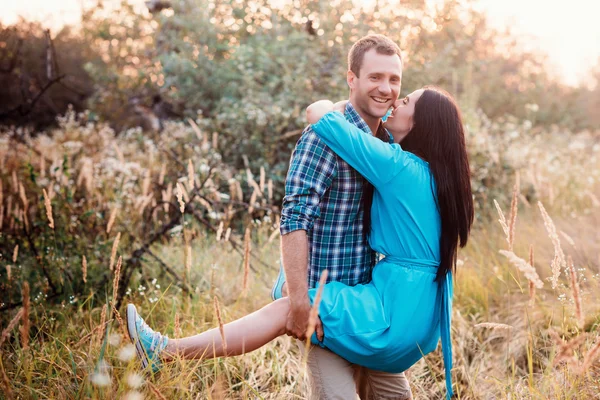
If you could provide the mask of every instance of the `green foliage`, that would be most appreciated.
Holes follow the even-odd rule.
[[[1,279],[0,310],[19,305],[20,282],[30,281],[32,293],[52,301],[69,301],[91,292],[103,299],[108,292],[114,298],[123,295],[134,273],[139,273],[142,263],[156,258],[146,251],[152,246],[175,237],[185,236],[187,241],[214,231],[221,222],[223,232],[229,228],[235,232],[230,241],[236,241],[235,234],[251,217],[259,221],[270,216],[272,209],[268,204],[266,181],[262,186],[263,192],[252,200],[252,214],[246,215],[250,198],[257,185],[252,177],[225,164],[210,138],[191,126],[178,123],[168,123],[160,136],[150,137],[138,129],[131,129],[116,138],[113,131],[103,123],[89,122],[87,113],[78,115],[71,111],[58,120],[58,127],[47,136],[30,137],[26,135],[17,141],[18,132],[2,132],[0,157],[11,172],[0,175],[0,223],[1,251],[6,268]],[[120,293],[110,292],[118,255],[123,255]],[[48,194],[54,225],[52,229],[44,201],[43,190]],[[184,275],[172,275],[175,285],[185,286],[189,279]],[[177,194],[179,186],[186,209],[183,214]],[[83,279],[83,256],[87,259],[87,280]],[[115,253],[111,253],[118,233],[121,237]],[[13,262],[12,255],[16,245],[19,253]]]
[[[519,50],[519,43],[511,33],[498,33],[489,27],[484,16],[467,5],[451,0],[433,9],[421,1],[403,2],[402,7],[391,4],[379,4],[374,8],[360,7],[351,2],[296,1],[275,7],[267,0],[250,2],[199,0],[187,0],[174,3],[173,8],[154,14],[140,13],[127,4],[109,16],[100,9],[91,9],[83,18],[83,30],[86,42],[103,55],[102,63],[88,63],[88,70],[100,87],[90,104],[91,108],[118,130],[142,124],[138,103],[150,105],[158,94],[178,110],[177,118],[184,116],[195,118],[204,130],[220,133],[223,157],[241,167],[241,154],[247,155],[254,167],[267,165],[279,172],[286,170],[289,153],[297,136],[284,134],[303,129],[305,122],[302,110],[314,100],[322,98],[338,99],[348,97],[345,80],[347,51],[355,40],[370,32],[382,32],[396,41],[404,51],[403,92],[407,93],[428,84],[443,86],[457,97],[465,113],[484,112],[491,120],[508,115],[543,125],[555,123],[573,127],[585,125],[586,114],[576,103],[564,99],[577,98],[579,92],[568,89],[553,81],[544,71],[544,56]],[[535,105],[540,110],[532,115],[528,105]]]

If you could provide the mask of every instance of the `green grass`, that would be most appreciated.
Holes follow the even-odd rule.
[[[227,398],[302,399],[307,397],[306,373],[295,341],[285,336],[249,355],[203,362],[178,360],[155,376],[141,376],[135,358],[115,317],[109,311],[107,331],[98,330],[104,305],[112,298],[108,260],[116,231],[124,233],[118,252],[127,256],[146,240],[151,220],[160,226],[178,211],[174,198],[170,212],[149,215],[138,210],[144,197],[144,176],[153,177],[151,190],[157,202],[168,191],[157,179],[166,163],[162,153],[148,158],[141,136],[115,136],[98,125],[92,135],[72,119],[40,145],[56,162],[42,169],[39,155],[22,145],[0,146],[0,155],[7,168],[0,176],[4,188],[2,205],[18,204],[12,172],[26,186],[35,245],[47,252],[37,259],[23,236],[22,221],[12,215],[6,217],[0,235],[3,245],[0,289],[6,302],[19,302],[21,285],[28,279],[32,287],[28,349],[19,333],[20,323],[5,332],[7,338],[0,347],[0,398],[67,399],[164,398],[183,399]],[[600,319],[600,205],[598,185],[600,178],[600,149],[592,135],[533,131],[514,140],[490,127],[470,133],[469,140],[478,217],[468,245],[459,255],[452,328],[454,351],[453,379],[459,399],[592,399],[600,394],[600,367],[598,359],[582,371],[582,365],[591,348],[598,343]],[[217,325],[212,298],[218,296],[224,321],[236,319],[268,303],[270,288],[279,267],[278,239],[270,241],[274,214],[264,214],[264,224],[255,224],[252,250],[260,262],[253,258],[249,289],[243,294],[243,258],[229,243],[219,242],[192,223],[189,213],[165,235],[171,238],[153,246],[151,250],[191,286],[191,295],[185,294],[153,258],[147,257],[133,277],[124,302],[134,302],[148,322],[172,337],[194,334]],[[530,244],[535,248],[535,267],[544,283],[530,306],[528,280],[498,252],[508,246],[490,201],[496,198],[507,215],[511,194],[503,189],[512,185],[514,169],[521,171],[521,192],[513,252],[527,260]],[[565,254],[573,258],[581,291],[584,324],[577,323],[570,279],[563,270],[558,288],[553,290],[548,279],[554,250],[535,202],[541,198],[555,223]],[[407,371],[415,399],[442,399],[445,391],[442,358],[438,349]],[[154,139],[159,149],[170,149],[183,160],[194,159],[198,167],[209,163],[211,152],[197,154],[184,144],[194,142],[196,135],[181,123]],[[61,303],[44,299],[45,286],[40,260],[60,287],[78,294],[74,299],[65,294]],[[40,188],[60,187],[53,202],[56,229],[48,229]],[[85,164],[85,157],[93,157],[98,166],[93,177],[101,189],[74,185]],[[231,176],[242,182],[246,173],[218,165],[215,187],[226,188]],[[168,159],[166,183],[172,184],[186,175],[185,164]],[[185,269],[184,233],[192,233],[192,268],[189,277]],[[108,215],[116,206],[121,212],[110,235],[105,232]],[[88,256],[88,283],[81,282],[81,255]],[[250,219],[241,204],[233,212],[236,224]],[[14,308],[0,315],[3,331],[19,309]],[[67,143],[81,143],[82,152],[63,156]],[[569,343],[580,342],[569,351],[551,336],[553,331]],[[510,329],[477,328],[480,323],[508,324]],[[13,245],[22,244],[18,259],[12,262]],[[227,213],[227,202],[217,201],[218,213]],[[46,178],[32,179],[32,170],[46,172]],[[121,162],[113,149],[119,148],[127,164]],[[3,272],[11,264],[12,280]],[[93,293],[97,287],[108,287],[107,292]],[[208,190],[202,194],[208,198],[216,193]],[[562,351],[564,362],[555,362]],[[132,170],[119,170],[125,164]],[[244,241],[234,233],[237,243]]]
[[[581,375],[575,370],[598,334],[597,280],[597,265],[583,265],[587,279],[581,282],[589,336],[581,346],[575,349],[573,363],[553,366],[557,346],[547,332],[551,328],[570,339],[582,334],[574,319],[570,288],[563,274],[562,286],[553,291],[547,282],[545,288],[537,292],[534,306],[529,306],[528,282],[498,254],[498,249],[506,245],[500,228],[493,224],[477,228],[468,247],[460,253],[461,264],[456,281],[453,333],[455,367],[453,371],[457,392],[462,399],[523,398],[539,399],[553,398],[586,399],[598,393],[598,362]],[[128,383],[140,373],[123,334],[116,321],[112,321],[105,335],[90,334],[99,323],[101,307],[91,296],[72,304],[47,308],[41,303],[34,304],[31,313],[32,326],[30,348],[23,351],[17,329],[2,347],[2,362],[13,398],[113,398],[141,394],[152,399],[154,389],[167,398],[189,399],[202,398],[306,398],[306,382],[303,365],[295,342],[285,336],[255,352],[241,357],[206,361],[176,361],[156,376],[144,376],[140,388],[133,387]],[[190,298],[174,285],[162,286],[157,282],[164,281],[157,265],[146,264],[126,301],[136,303],[150,324],[173,336],[193,334],[216,325],[212,296],[219,297],[225,322],[239,317],[269,303],[269,283],[273,281],[277,272],[279,253],[277,240],[270,243],[261,238],[253,249],[271,269],[252,263],[261,272],[252,274],[249,292],[242,296],[243,259],[227,243],[215,242],[213,236],[195,240],[191,281],[195,291]],[[520,212],[515,251],[521,255],[528,238],[537,250],[536,266],[543,279],[549,275],[548,264],[552,253],[540,219],[533,208]],[[439,349],[416,364],[408,373],[415,398],[443,398],[443,369]],[[154,248],[171,265],[179,265],[178,271],[183,272],[183,243]],[[511,330],[475,328],[479,322],[494,322],[511,325]],[[105,374],[109,379],[106,387],[93,383],[93,373]],[[175,314],[179,316],[181,332],[175,332]],[[569,223],[556,220],[559,229]]]

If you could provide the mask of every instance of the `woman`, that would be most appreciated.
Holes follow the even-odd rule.
[[[470,184],[470,174],[460,111],[451,96],[443,90],[425,87],[396,102],[395,107],[385,126],[394,137],[395,145],[387,144],[365,133],[346,121],[342,113],[344,104],[321,101],[308,106],[307,116],[315,132],[329,147],[367,179],[374,187],[369,243],[373,249],[385,257],[373,268],[371,283],[349,287],[337,281],[325,284],[319,310],[324,332],[324,338],[311,337],[312,343],[329,349],[353,363],[374,369],[395,373],[405,371],[422,357],[435,349],[441,336],[446,375],[447,397],[452,397],[450,322],[452,290],[452,273],[455,267],[457,247],[466,245],[473,219],[473,206]],[[224,330],[226,344],[224,348],[219,330],[215,328],[195,336],[179,339],[169,339],[148,327],[130,303],[127,310],[128,329],[143,364],[157,370],[162,362],[178,357],[189,358],[208,358],[241,354],[255,350],[284,333],[289,307],[288,299],[284,297],[245,317],[225,325]],[[310,289],[309,298],[313,302],[317,290]]]

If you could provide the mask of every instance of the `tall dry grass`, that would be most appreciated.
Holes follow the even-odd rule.
[[[125,290],[125,300],[137,303],[150,324],[172,337],[190,335],[242,316],[268,303],[268,292],[278,270],[277,216],[248,214],[263,210],[273,197],[273,181],[260,169],[257,182],[249,168],[209,182],[200,199],[192,200],[192,192],[208,167],[186,153],[185,162],[166,161],[151,149],[157,144],[145,142],[149,154],[138,155],[142,139],[130,133],[120,137],[69,122],[51,140],[44,136],[28,142],[38,153],[21,144],[18,155],[7,146],[0,146],[0,227],[3,237],[12,239],[2,250],[0,283],[7,301],[17,305],[3,313],[0,364],[3,395],[12,398],[174,398],[251,398],[280,399],[307,398],[306,371],[295,342],[285,336],[252,353],[240,357],[206,361],[176,361],[156,375],[142,373],[126,337],[121,312],[114,300],[121,289]],[[469,138],[473,152],[474,184],[479,201],[478,217],[469,245],[459,255],[453,318],[454,370],[455,391],[460,399],[585,399],[597,397],[600,374],[600,302],[600,203],[598,199],[600,175],[600,147],[591,133],[523,132],[522,136],[490,134],[495,130],[522,128],[482,123],[480,136]],[[127,288],[120,287],[127,249],[139,244],[126,228],[147,229],[173,215],[176,222],[168,231],[170,240],[153,242]],[[438,349],[407,371],[415,399],[442,399],[444,394],[442,357]],[[68,232],[86,212],[64,219],[69,207],[79,210],[93,208],[100,217],[85,227],[97,227],[99,247],[63,247],[60,232]],[[83,285],[83,291],[52,304],[46,299],[51,281]],[[43,264],[31,256],[27,233],[41,228],[48,230]],[[211,221],[213,229],[200,230],[189,218],[194,203],[203,206],[201,217]],[[501,176],[483,172],[489,166],[477,156],[483,154],[511,168]],[[189,138],[179,128],[169,127],[165,133],[172,142]],[[23,162],[29,163],[39,178],[33,184],[24,173]],[[191,127],[191,133],[210,149],[208,135]],[[501,192],[489,182],[492,178],[505,183]],[[494,202],[501,223],[493,221]],[[81,130],[85,131],[88,142],[81,142]],[[97,149],[97,154],[85,153],[87,148]],[[71,203],[60,200],[71,196],[76,200]],[[232,200],[228,203],[218,203],[215,198]],[[3,135],[0,144],[9,143]]]

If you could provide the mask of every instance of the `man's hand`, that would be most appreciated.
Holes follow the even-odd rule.
[[[288,317],[286,325],[286,334],[302,341],[307,340],[307,333],[311,308],[307,297],[305,300],[296,305],[292,305]],[[318,340],[322,341],[324,337],[324,334],[321,320],[318,317],[314,328],[317,335]]]
[[[307,330],[311,308],[307,297],[303,299],[303,300],[291,305],[286,325],[286,333],[290,336],[303,341],[306,339]]]

